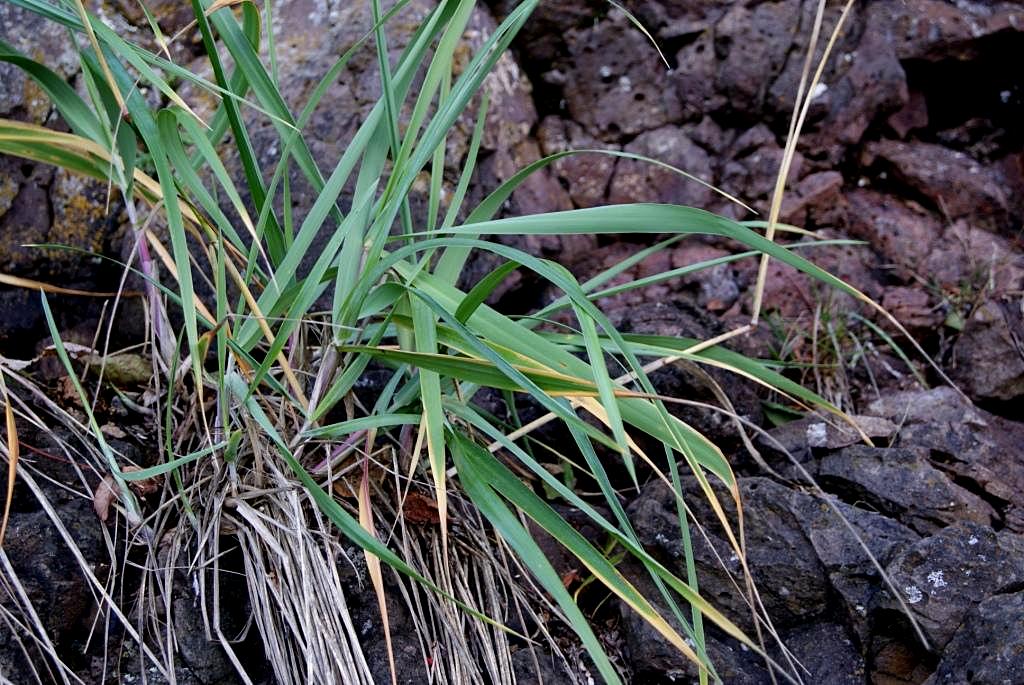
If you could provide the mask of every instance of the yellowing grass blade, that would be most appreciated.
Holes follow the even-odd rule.
[[[7,440],[6,444],[8,455],[8,476],[2,523],[0,523],[0,546],[2,548],[9,519],[10,509],[12,503],[17,472],[17,467],[20,451],[20,446],[11,399],[6,384],[3,372],[0,372],[0,392],[2,392],[5,410]]]
[[[381,569],[380,559],[368,549],[363,549],[367,565],[367,571],[372,583],[377,600],[383,627],[389,663],[392,685],[397,685],[397,679],[396,670],[385,591]],[[376,537],[374,527],[369,479],[369,456],[365,456],[363,462],[363,472],[360,485],[358,501],[359,511],[359,522],[370,536]]]
[[[119,294],[116,292],[104,292],[88,291],[66,288],[31,279],[14,276],[7,274],[0,273],[0,283],[11,286],[57,294],[91,297],[113,297]],[[135,296],[140,293],[127,291],[122,293],[122,296]]]

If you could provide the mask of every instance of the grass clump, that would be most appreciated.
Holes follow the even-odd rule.
[[[154,611],[132,631],[158,669],[174,669],[174,623],[166,616],[178,566],[195,582],[207,613],[207,630],[244,670],[220,621],[222,552],[240,549],[254,622],[279,681],[370,682],[370,669],[347,609],[340,565],[362,568],[376,593],[394,675],[394,639],[414,639],[439,680],[511,682],[512,625],[540,625],[528,638],[581,665],[540,615],[558,616],[573,632],[602,681],[622,682],[587,616],[537,541],[541,530],[576,558],[585,587],[624,602],[694,663],[703,683],[717,678],[703,639],[707,622],[769,659],[762,627],[750,637],[701,597],[686,532],[685,574],[668,569],[643,548],[622,505],[612,472],[623,468],[635,487],[642,477],[660,478],[676,493],[681,531],[691,529],[679,468],[696,480],[739,560],[745,559],[741,521],[728,519],[720,491],[741,511],[735,475],[719,448],[670,412],[648,375],[678,361],[729,369],[772,389],[793,405],[838,413],[830,404],[759,362],[719,347],[721,341],[621,334],[594,303],[600,297],[680,275],[680,269],[608,290],[601,287],[642,255],[581,284],[561,266],[483,236],[591,234],[713,235],[731,239],[748,251],[729,259],[770,256],[862,301],[864,296],[773,239],[777,206],[767,224],[742,224],[692,207],[634,204],[499,219],[499,209],[522,182],[561,154],[525,167],[472,208],[465,204],[486,115],[485,79],[538,2],[520,3],[469,58],[457,56],[475,4],[470,0],[443,0],[421,23],[394,64],[388,48],[388,22],[408,4],[371,2],[373,28],[328,71],[297,114],[281,95],[269,3],[191,1],[211,79],[173,62],[160,32],[153,52],[118,35],[77,0],[7,0],[66,27],[79,48],[84,97],[41,64],[0,43],[0,58],[21,68],[46,92],[70,129],[67,133],[0,119],[0,150],[108,182],[126,208],[136,242],[129,269],[144,279],[158,458],[141,470],[108,445],[92,413],[77,427],[93,435],[97,472],[109,477],[118,494],[115,504],[148,561],[140,600]],[[324,169],[310,151],[306,128],[321,99],[358,49],[375,45],[382,94],[333,168]],[[535,318],[511,318],[485,304],[490,294],[516,269],[532,271],[564,294]],[[548,446],[569,454],[597,491],[584,496],[566,485],[534,449],[539,426],[558,422],[571,444]],[[478,122],[457,184],[443,187],[447,138],[459,117],[478,99]],[[534,402],[543,415],[527,425],[501,422],[474,400],[487,388]],[[407,579],[396,586],[417,627],[416,637],[390,635],[386,566]],[[248,115],[272,122],[280,155],[273,168],[263,168],[246,126]],[[502,265],[465,291],[457,287],[467,263],[478,252],[496,254]],[[584,538],[552,505],[575,506],[608,541],[601,548]],[[316,201],[302,217],[287,200],[293,167],[315,191]],[[567,334],[538,330],[537,320],[558,309],[570,309],[579,328]],[[627,555],[650,577],[659,595],[646,597],[618,568]],[[182,83],[215,99],[216,111],[203,119],[178,92]],[[162,477],[161,504],[142,506],[131,484]],[[429,177],[426,217],[415,217],[407,197],[424,173]],[[369,400],[357,391],[370,369],[382,380]],[[71,365],[49,316],[57,353]],[[83,408],[92,406],[85,387],[75,385]],[[237,158],[240,174],[228,172],[227,157]],[[613,378],[609,358],[626,371]],[[747,574],[751,607],[758,603]]]

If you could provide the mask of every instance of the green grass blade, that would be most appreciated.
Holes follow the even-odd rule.
[[[531,535],[504,504],[479,469],[479,447],[459,434],[452,434],[451,444],[461,484],[480,512],[512,548],[543,587],[556,601],[593,660],[599,672],[607,683],[622,683],[585,617],[562,583],[561,579]]]

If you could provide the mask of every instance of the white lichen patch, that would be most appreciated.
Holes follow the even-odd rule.
[[[827,443],[827,427],[825,423],[815,423],[809,425],[806,430],[806,437],[808,445],[812,447],[824,447]]]
[[[903,588],[909,604],[915,604],[919,602],[923,599],[923,594],[919,588],[915,585],[910,585]]]
[[[927,575],[927,581],[936,589],[938,589],[947,586],[948,584],[944,577],[943,571],[939,570],[934,570]]]

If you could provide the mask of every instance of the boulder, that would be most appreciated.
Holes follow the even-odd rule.
[[[887,515],[900,519],[919,533],[932,533],[947,525],[960,521],[970,521],[985,525],[989,525],[996,514],[991,506],[978,496],[955,484],[942,472],[930,464],[920,450],[897,448],[890,449],[859,446],[851,446],[822,458],[819,469],[819,480],[827,490],[841,494],[845,501],[861,501]]]
[[[951,685],[965,683],[976,685],[1003,685],[1007,683],[1024,682],[1024,633],[1021,629],[1021,622],[1024,617],[1024,591],[1009,594],[995,595],[979,603],[970,613],[947,645],[937,669],[925,685]]]
[[[909,609],[934,651],[941,653],[973,609],[983,601],[995,595],[1016,590],[1024,580],[1024,537],[1007,532],[996,533],[989,527],[969,522],[961,522],[946,528],[935,535],[922,540],[895,557],[886,570],[900,596],[901,603],[887,591],[879,605],[894,611]],[[995,636],[991,635],[983,643],[990,643]]]

